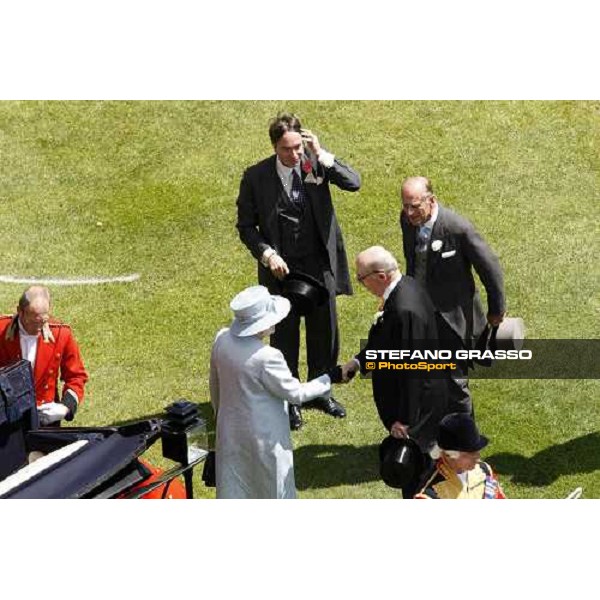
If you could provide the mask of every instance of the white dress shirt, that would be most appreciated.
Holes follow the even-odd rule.
[[[21,349],[21,355],[23,359],[27,359],[31,363],[32,369],[35,367],[35,363],[37,352],[39,334],[32,335],[28,334],[22,325],[20,319],[18,320],[20,345]]]
[[[297,174],[301,177],[300,168],[300,163],[294,167],[288,167],[283,164],[277,156],[276,163],[276,167],[278,175],[281,181],[286,193],[290,198],[291,194],[293,171],[295,170]]]
[[[419,227],[419,234],[423,228],[427,228],[427,238],[426,242],[428,242],[434,225],[437,219],[438,215],[438,206],[437,201],[433,208],[432,213],[428,221],[423,224]]]
[[[390,283],[383,293],[382,298],[383,303],[385,303],[389,297],[389,296],[398,284],[402,278],[402,274],[398,272],[398,277]]]

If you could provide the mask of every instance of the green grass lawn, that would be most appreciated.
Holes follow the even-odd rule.
[[[229,299],[255,280],[255,262],[237,237],[235,201],[244,168],[271,153],[267,132],[268,121],[279,109],[295,110],[323,144],[362,173],[363,188],[353,195],[331,188],[350,259],[367,246],[382,243],[402,260],[398,188],[405,175],[429,175],[442,202],[471,219],[500,257],[505,273],[509,314],[523,316],[529,338],[598,338],[599,300],[600,102],[299,102],[0,102],[0,195],[4,236],[0,240],[0,274],[33,277],[142,274],[138,283],[54,288],[54,315],[72,324],[91,377],[76,425],[105,425],[160,413],[166,405],[181,397],[200,403],[209,416],[208,367],[210,348],[216,331],[230,322]],[[600,497],[600,407],[597,380],[477,380],[472,384],[479,427],[493,441],[484,454],[498,470],[508,496],[522,498],[559,498],[581,485],[586,497]],[[376,415],[368,381],[356,380],[335,394],[348,407],[348,417],[341,421],[307,410],[305,428],[294,434],[297,484],[301,498],[395,498],[398,494],[377,479],[377,446],[385,434]],[[343,361],[356,351],[367,332],[378,301],[360,288],[353,297],[339,298]],[[12,312],[24,285],[0,284],[0,312]],[[196,478],[195,495],[209,498],[215,495]],[[150,455],[163,465],[158,447]]]

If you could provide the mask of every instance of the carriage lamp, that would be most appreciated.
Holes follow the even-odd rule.
[[[182,398],[166,408],[167,418],[163,420],[162,429],[162,444],[164,457],[184,465],[188,465],[196,462],[208,454],[208,441],[206,423],[200,416],[197,405]]]

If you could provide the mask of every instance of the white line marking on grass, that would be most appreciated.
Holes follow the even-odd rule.
[[[71,278],[39,278],[17,277],[6,275],[0,275],[0,283],[12,283],[38,285],[67,286],[84,285],[95,285],[111,283],[126,283],[133,282],[139,279],[141,274],[135,273],[127,275],[111,277],[93,277]]]

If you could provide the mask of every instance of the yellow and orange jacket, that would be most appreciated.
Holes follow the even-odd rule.
[[[499,483],[490,466],[484,462],[479,462],[474,468],[467,472],[467,482],[465,487],[454,470],[447,463],[443,455],[436,463],[433,470],[426,479],[421,491],[415,495],[415,499],[505,499],[506,497]]]

